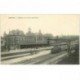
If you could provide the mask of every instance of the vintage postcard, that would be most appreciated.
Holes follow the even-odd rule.
[[[72,14],[73,15],[65,14],[1,14],[0,17],[0,27],[1,47],[1,64],[33,64],[37,65],[42,64],[40,65],[47,64],[79,64],[79,23],[79,17],[80,15]]]

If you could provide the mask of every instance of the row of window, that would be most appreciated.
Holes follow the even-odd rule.
[[[36,37],[32,36],[26,36],[28,37],[22,36],[9,36],[11,37],[7,37],[6,39],[9,44],[17,44],[24,43],[28,43],[41,42],[45,40],[44,37],[40,36]]]

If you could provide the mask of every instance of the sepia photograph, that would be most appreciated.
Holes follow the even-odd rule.
[[[55,65],[53,64],[63,65],[68,64],[66,65],[75,64],[79,64],[79,23],[80,25],[79,20],[80,15],[76,14],[1,14],[0,17],[0,27],[1,47],[1,64],[11,64],[19,65],[17,64],[24,65],[28,65],[26,64],[33,65]]]

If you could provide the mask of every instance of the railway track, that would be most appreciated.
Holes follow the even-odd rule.
[[[23,52],[21,56],[21,54],[17,55],[16,55],[12,56],[14,55],[10,56],[2,57],[1,63],[4,64],[14,64],[25,61],[26,59],[26,61],[31,60],[38,57],[46,55],[50,53],[50,50],[42,50],[44,51],[39,51],[39,52],[35,54],[36,53],[32,54],[30,54],[28,55],[27,53],[23,54]]]
[[[64,51],[65,52],[56,53],[58,54],[49,54],[37,57],[29,60],[25,60],[17,63],[15,64],[49,64],[56,63],[62,59],[63,57],[67,55],[68,54]]]
[[[3,64],[49,64],[54,63],[62,58],[68,54],[65,52],[65,51],[54,54],[50,54],[50,50],[46,51],[39,52],[41,53],[39,54],[40,53],[37,54],[29,55],[29,58],[27,54],[24,54],[16,56],[17,55],[13,56],[8,56],[3,58],[2,63]],[[44,52],[44,56],[43,54]],[[41,55],[40,56],[40,54],[41,54]]]
[[[65,52],[60,52],[56,54],[51,54],[46,57],[45,57],[42,59],[35,62],[30,63],[33,64],[49,64],[57,62],[56,63],[62,58],[63,60],[63,57],[67,55],[67,53]]]
[[[47,59],[48,60],[41,61],[35,64],[56,64],[60,61],[66,56],[67,56],[67,53],[61,53],[59,56],[59,54]]]

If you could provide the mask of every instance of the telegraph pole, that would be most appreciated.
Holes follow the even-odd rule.
[[[71,53],[71,41],[69,39],[67,42],[67,51],[70,56]]]

